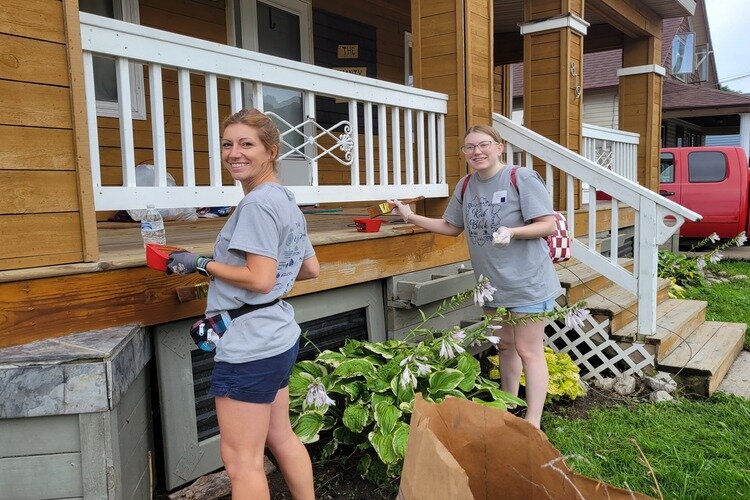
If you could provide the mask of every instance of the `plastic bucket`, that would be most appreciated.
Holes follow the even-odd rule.
[[[383,221],[379,219],[363,218],[354,219],[355,226],[358,232],[378,232]]]

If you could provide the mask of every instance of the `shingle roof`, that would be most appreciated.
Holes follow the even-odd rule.
[[[747,107],[750,112],[750,95],[745,94],[741,94],[687,84],[673,80],[665,80],[663,85],[662,110],[694,109],[699,108]]]

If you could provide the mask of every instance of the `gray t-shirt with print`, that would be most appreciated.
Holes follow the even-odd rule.
[[[448,223],[465,229],[471,259],[475,274],[486,276],[497,290],[489,307],[514,307],[535,304],[557,297],[563,291],[549,255],[549,250],[544,238],[530,239],[513,238],[507,247],[497,248],[492,245],[492,233],[502,226],[513,228],[529,223],[535,218],[554,213],[549,195],[540,176],[532,169],[518,168],[516,172],[517,190],[510,182],[510,168],[506,166],[490,179],[482,180],[477,173],[471,174],[465,193],[461,194],[463,178],[459,181],[443,217]]]
[[[214,257],[216,261],[236,266],[246,266],[246,252],[271,258],[277,261],[276,283],[271,291],[265,294],[250,291],[219,279],[212,280],[209,289],[206,315],[210,316],[240,307],[244,304],[259,304],[268,302],[286,295],[292,288],[303,261],[313,256],[314,251],[308,236],[305,218],[296,204],[294,196],[287,188],[275,183],[267,183],[261,185],[246,195],[240,202],[220,232],[215,242]],[[270,357],[285,352],[299,340],[300,328],[294,320],[294,310],[288,302],[281,301],[275,305],[259,309],[243,315],[233,320],[217,346],[215,360],[233,363],[241,363]]]

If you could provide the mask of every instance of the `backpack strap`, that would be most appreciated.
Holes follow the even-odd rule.
[[[472,174],[470,174],[465,177],[461,186],[461,197],[460,199],[462,204],[464,196],[464,195],[469,183]]]
[[[517,166],[513,166],[511,167],[510,180],[511,184],[513,185],[516,190],[517,191],[518,191],[517,180],[517,171],[519,167]]]

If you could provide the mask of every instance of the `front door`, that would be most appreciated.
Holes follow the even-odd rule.
[[[240,47],[266,54],[312,64],[311,19],[311,4],[306,0],[236,0],[233,7],[235,44]],[[291,126],[295,126],[303,122],[306,114],[302,92],[268,85],[263,86],[263,111],[272,112],[281,118],[275,120],[281,134]],[[311,185],[310,163],[301,154],[293,153],[279,163],[281,182],[286,185]],[[304,142],[303,135],[293,133],[283,138],[289,145],[282,144],[281,154],[287,153],[295,147],[300,147]],[[245,88],[245,106],[260,107],[253,103],[252,89]]]

